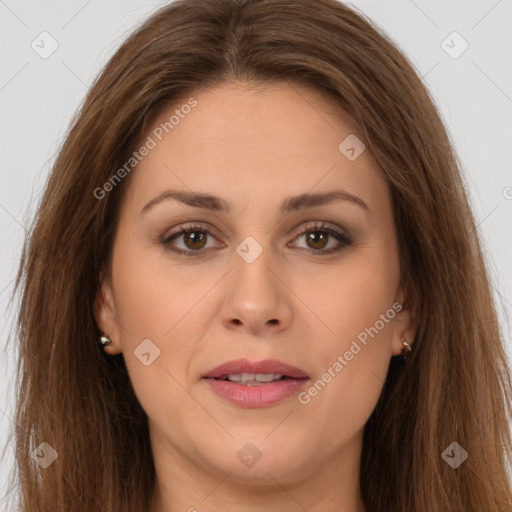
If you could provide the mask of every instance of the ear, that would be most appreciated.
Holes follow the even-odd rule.
[[[121,353],[119,324],[116,317],[116,311],[111,279],[103,270],[100,274],[100,287],[95,298],[93,309],[95,319],[100,331],[110,339],[111,339],[113,344],[109,346],[105,346],[104,349],[108,354],[115,355]]]
[[[406,286],[401,286],[395,297],[395,303],[393,307],[397,312],[393,328],[392,351],[392,355],[400,355],[403,346],[402,337],[412,348],[419,324],[419,319],[417,313],[418,308],[410,287]]]

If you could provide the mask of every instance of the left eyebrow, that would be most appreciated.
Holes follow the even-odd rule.
[[[336,200],[348,201],[359,206],[367,211],[371,211],[367,204],[358,196],[351,194],[346,191],[338,189],[323,193],[312,194],[306,193],[286,198],[279,207],[282,214],[300,210],[324,205]],[[204,193],[178,190],[167,190],[162,193],[147,203],[142,209],[140,214],[147,212],[157,204],[164,200],[173,199],[193,207],[205,209],[212,211],[230,213],[230,204],[225,200],[219,197]]]
[[[346,191],[337,189],[326,193],[308,194],[307,193],[291,197],[286,199],[281,206],[280,210],[282,213],[286,213],[303,209],[311,208],[324,205],[336,200],[348,201],[358,205],[365,210],[371,211],[367,204],[358,196],[351,194]]]

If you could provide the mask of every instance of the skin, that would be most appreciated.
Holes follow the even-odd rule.
[[[157,482],[151,512],[176,511],[213,511],[248,512],[267,510],[364,512],[359,485],[359,469],[363,429],[379,398],[391,356],[401,353],[402,337],[411,342],[417,329],[409,310],[404,308],[379,331],[308,404],[301,404],[295,395],[265,408],[242,408],[220,399],[201,378],[205,373],[223,362],[239,358],[254,360],[275,358],[303,369],[315,383],[351,345],[360,333],[374,324],[396,302],[402,305],[409,295],[399,285],[398,244],[387,183],[367,151],[351,162],[337,148],[350,133],[364,140],[354,124],[332,101],[317,91],[284,83],[255,88],[241,82],[231,82],[192,94],[198,103],[136,167],[122,201],[109,274],[105,275],[94,307],[97,324],[114,342],[104,349],[110,354],[123,354],[137,398],[148,415]],[[231,213],[214,212],[166,199],[141,214],[144,205],[169,188],[215,194],[230,203]],[[368,211],[352,201],[339,201],[282,215],[278,210],[283,199],[300,194],[325,192],[340,188],[364,200]],[[353,243],[332,254],[321,256],[321,249],[341,246],[332,235],[325,245],[300,236],[300,228],[314,221],[326,221],[333,229],[351,234]],[[181,235],[165,247],[160,240],[191,220],[212,233],[202,245]],[[248,235],[256,239],[264,252],[250,264],[234,250]],[[161,353],[146,367],[133,352],[148,337]],[[242,464],[236,453],[250,441],[262,456],[252,468]],[[164,112],[154,123],[152,130],[188,101],[188,96]],[[172,253],[170,247],[201,252],[201,256],[189,257]]]

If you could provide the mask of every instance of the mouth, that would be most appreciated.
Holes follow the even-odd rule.
[[[280,381],[287,380],[300,380],[286,375],[270,373],[271,374],[260,373],[256,374],[252,373],[234,373],[223,376],[219,378],[215,378],[215,380],[227,381],[242,385],[249,386],[254,386],[263,385]]]
[[[309,376],[300,369],[277,360],[267,360],[254,362],[244,359],[240,359],[225,363],[208,372],[203,379],[217,395],[230,402],[243,407],[262,407],[274,404],[293,395],[309,380]]]
[[[241,383],[255,382],[266,383],[273,381],[284,379],[305,379],[310,377],[304,371],[296,367],[278,360],[270,359],[259,361],[252,361],[245,359],[237,359],[222,364],[209,371],[203,378],[208,378],[224,380]]]

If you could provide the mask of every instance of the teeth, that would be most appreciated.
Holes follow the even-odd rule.
[[[281,374],[259,374],[242,373],[238,374],[231,374],[222,379],[227,380],[245,385],[258,385],[258,383],[266,383],[281,379],[283,375]]]

